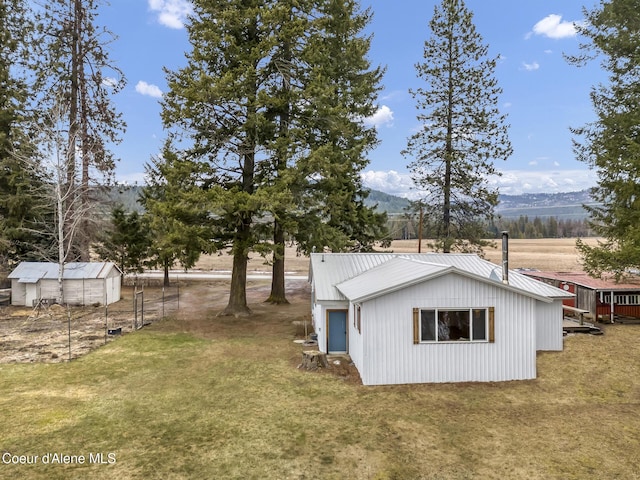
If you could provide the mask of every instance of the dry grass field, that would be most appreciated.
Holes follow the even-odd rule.
[[[510,268],[536,268],[540,270],[567,271],[581,271],[578,254],[575,248],[576,238],[559,238],[557,239],[511,239],[509,243],[509,262]],[[197,264],[196,269],[220,271],[231,271],[232,258],[224,252],[217,255],[203,256]],[[298,254],[295,247],[291,246],[286,249],[285,259],[287,272],[303,274],[308,272],[308,257]],[[418,240],[397,240],[385,251],[418,253]],[[269,273],[271,267],[266,263],[265,259],[256,254],[252,254],[249,264],[249,272]],[[502,254],[501,240],[497,240],[494,248],[488,248],[485,252],[485,258],[500,265]],[[584,243],[595,244],[598,240],[594,238],[586,238]],[[427,241],[423,241],[423,251],[427,251],[426,246]]]

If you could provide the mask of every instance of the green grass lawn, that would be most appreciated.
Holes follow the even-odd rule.
[[[524,382],[365,387],[335,375],[297,370],[301,347],[293,343],[295,329],[290,323],[306,306],[285,306],[260,306],[255,316],[247,320],[201,318],[196,329],[189,319],[168,320],[126,336],[73,362],[56,364],[0,364],[1,451],[0,478],[71,479],[290,479],[467,479],[486,478],[631,479],[640,477],[640,325],[609,326],[604,336],[567,337],[563,353],[543,353],[538,356],[538,380]],[[33,465],[17,464],[20,455],[38,457]],[[51,463],[62,455],[75,456],[70,464]]]

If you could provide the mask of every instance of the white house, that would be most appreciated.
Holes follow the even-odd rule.
[[[444,382],[531,380],[536,377],[536,352],[542,350],[563,350],[562,299],[571,298],[572,294],[488,262],[473,254],[316,253],[311,255],[309,276],[312,287],[312,316],[320,350],[326,353],[348,353],[358,370],[365,385]]]
[[[109,304],[120,300],[121,295],[121,272],[116,265],[110,262],[78,262],[66,264],[64,268],[63,282],[64,302],[74,305]],[[11,281],[11,304],[18,306],[34,306],[42,299],[52,299],[60,303],[60,294],[58,280],[58,264],[43,262],[21,262],[8,276]]]

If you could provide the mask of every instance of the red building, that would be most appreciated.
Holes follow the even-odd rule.
[[[640,318],[640,277],[634,276],[621,283],[616,283],[613,278],[606,278],[600,279],[591,277],[584,272],[557,272],[521,271],[521,273],[574,294],[574,298],[562,301],[566,305],[586,310],[594,320],[607,320],[618,317],[631,317]]]

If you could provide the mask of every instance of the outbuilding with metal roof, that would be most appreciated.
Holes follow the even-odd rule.
[[[121,295],[121,272],[116,265],[110,262],[74,262],[65,264],[62,277],[62,296],[60,291],[59,274],[59,264],[49,262],[22,262],[7,276],[11,281],[11,304],[17,306],[34,306],[41,302],[54,303],[64,303],[75,305],[110,304],[119,300]]]

